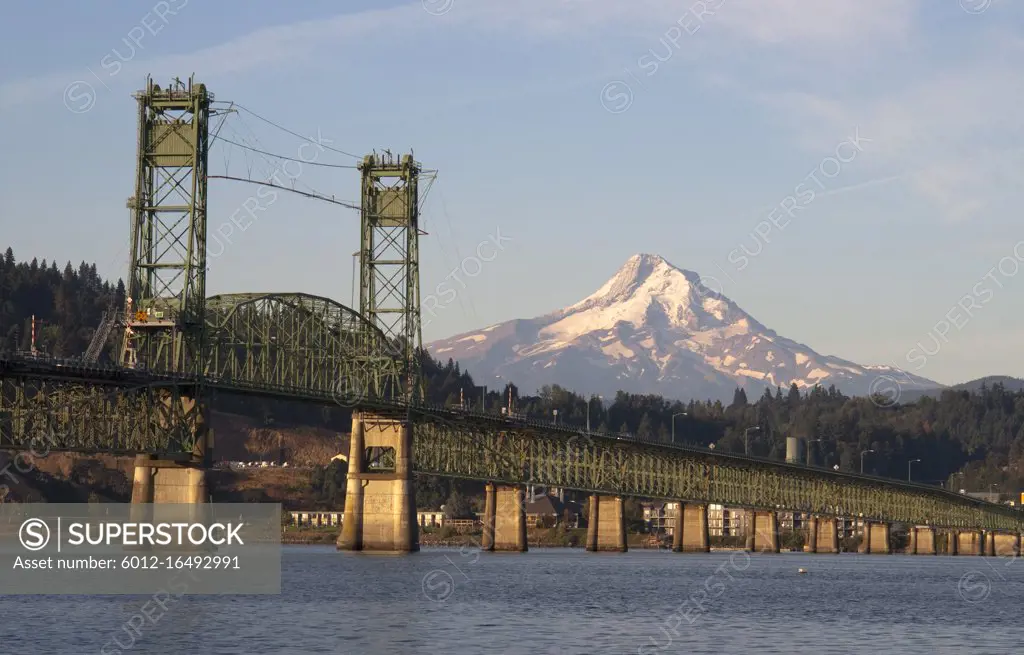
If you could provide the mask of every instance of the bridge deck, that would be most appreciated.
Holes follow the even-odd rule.
[[[63,387],[88,388],[118,398],[170,387],[189,389],[199,384],[220,391],[352,406],[377,415],[406,418],[415,423],[414,470],[423,473],[504,483],[544,485],[601,493],[842,516],[947,527],[1024,530],[1024,515],[1017,510],[930,486],[725,453],[580,430],[572,427],[438,406],[414,405],[329,391],[206,377],[201,381],[193,376],[163,374],[70,361],[0,357],[0,381],[31,380],[48,393]],[[112,433],[86,444],[72,439],[56,444],[56,449],[87,450],[94,445],[107,452],[156,452],[161,444],[124,443],[112,432],[125,427],[114,420],[104,425]],[[13,408],[0,403],[0,447],[28,447],[35,430],[16,435],[3,428],[11,422],[2,415],[28,411],[32,408]],[[53,404],[37,403],[38,411],[55,412]],[[89,396],[81,398],[91,408]],[[5,387],[2,398],[11,396]]]

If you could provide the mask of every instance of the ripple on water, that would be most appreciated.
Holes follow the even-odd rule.
[[[853,652],[1003,653],[1017,649],[1024,636],[1018,617],[1018,599],[1024,596],[1024,561],[986,558],[781,554],[777,555],[677,554],[640,551],[602,556],[575,550],[535,550],[519,556],[431,549],[406,557],[346,556],[329,547],[288,547],[283,554],[284,585],[281,596],[188,597],[181,600],[135,634],[123,625],[140,610],[147,597],[10,597],[0,600],[2,652],[62,655],[100,653],[105,644],[135,640],[124,653],[242,655],[348,653],[479,653],[583,655],[633,653],[792,653],[845,654]],[[423,583],[432,571],[445,571],[446,588]]]

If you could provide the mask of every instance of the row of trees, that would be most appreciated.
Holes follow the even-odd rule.
[[[55,261],[16,262],[12,249],[8,247],[0,261],[0,351],[26,351],[30,349],[32,316],[36,316],[36,348],[42,352],[55,357],[71,357],[83,354],[102,318],[103,312],[123,305],[124,293],[123,283],[112,284],[101,279],[94,264],[83,262],[75,269],[69,261],[61,270]]]

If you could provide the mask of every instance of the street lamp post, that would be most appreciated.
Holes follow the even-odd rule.
[[[744,433],[744,454],[749,456],[749,435],[751,431],[759,431],[761,430],[760,426],[747,427]]]
[[[806,466],[812,466],[812,463],[815,458],[812,455],[812,450],[810,444],[818,442],[822,442],[825,440],[820,438],[819,439],[815,439],[807,441]]]
[[[917,462],[921,462],[923,460],[919,459],[915,459],[908,461],[908,482],[911,481],[911,476],[912,464]]]
[[[591,404],[593,397],[587,401],[587,432],[589,433],[591,432],[590,409]],[[595,396],[600,400],[603,400],[603,397],[600,395]]]
[[[686,416],[689,414],[686,412],[681,412],[672,415],[671,420],[671,434],[672,444],[675,445],[675,418],[679,416]]]
[[[869,453],[873,453],[876,452],[872,449],[869,449],[861,452],[861,462],[860,473],[863,474],[864,472],[864,456]]]

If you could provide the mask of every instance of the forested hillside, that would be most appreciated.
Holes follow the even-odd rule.
[[[124,288],[120,281],[112,284],[99,278],[95,264],[82,263],[76,268],[69,262],[62,268],[54,261],[32,259],[30,263],[16,261],[12,248],[7,248],[0,263],[0,351],[27,351],[30,347],[32,315],[36,317],[37,328],[36,345],[39,350],[54,357],[70,357],[83,355],[107,308],[122,307]]]
[[[973,491],[997,490],[1012,497],[1024,484],[1024,391],[1011,391],[999,384],[984,386],[976,391],[946,390],[937,398],[924,397],[913,404],[889,407],[866,398],[849,398],[832,389],[817,388],[804,396],[794,387],[750,400],[739,389],[728,407],[719,401],[679,403],[654,395],[617,394],[614,398],[584,398],[552,383],[533,396],[520,395],[515,387],[499,380],[505,387],[490,385],[486,393],[486,408],[492,412],[510,405],[510,385],[512,411],[537,418],[558,422],[585,427],[589,403],[591,426],[596,430],[627,433],[670,441],[674,414],[676,442],[707,447],[714,443],[717,451],[744,453],[744,432],[749,434],[749,453],[783,459],[786,435],[807,438],[816,464],[851,471],[859,471],[863,452],[864,472],[906,479],[910,460],[918,459],[911,470],[915,481],[950,484]],[[32,314],[39,324],[37,348],[53,356],[68,357],[83,354],[105,309],[123,305],[123,284],[100,280],[92,263],[60,268],[53,262],[18,263],[9,247],[0,263],[0,351],[28,350]],[[302,423],[346,430],[348,412],[340,408],[319,408],[258,399],[225,397],[216,401],[216,409],[243,414],[280,427]],[[480,408],[484,391],[456,361],[436,362],[423,354],[429,401]],[[673,395],[684,395],[681,390],[665,390]]]

